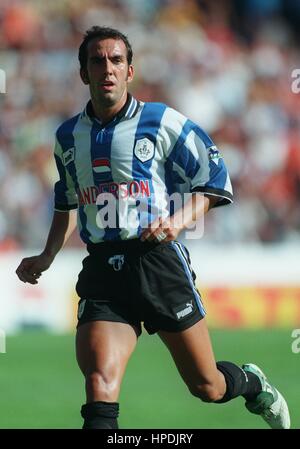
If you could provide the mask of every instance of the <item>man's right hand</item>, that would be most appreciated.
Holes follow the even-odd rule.
[[[54,258],[43,253],[41,255],[25,258],[22,260],[16,271],[16,273],[20,280],[24,282],[24,283],[28,282],[32,284],[36,284],[38,283],[37,279],[41,276],[42,272],[47,270],[53,262]]]

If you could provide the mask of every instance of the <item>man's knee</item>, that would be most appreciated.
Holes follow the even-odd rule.
[[[87,392],[89,397],[97,398],[103,401],[108,401],[115,400],[115,398],[118,394],[119,389],[119,385],[118,381],[116,377],[113,373],[104,373],[100,371],[94,371],[85,375],[86,386]]]
[[[204,402],[214,402],[221,399],[223,397],[224,393],[224,392],[220,390],[217,385],[216,385],[212,383],[202,383],[204,384],[200,384],[189,386],[189,389],[192,395],[199,398]]]

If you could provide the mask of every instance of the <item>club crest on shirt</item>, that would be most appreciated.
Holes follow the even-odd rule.
[[[152,159],[154,155],[154,143],[150,140],[148,138],[144,138],[142,139],[138,139],[136,142],[134,149],[134,153],[137,158],[143,163]]]
[[[64,166],[67,166],[70,162],[74,161],[75,157],[75,147],[72,147],[65,151],[62,156],[63,156],[63,162]]]

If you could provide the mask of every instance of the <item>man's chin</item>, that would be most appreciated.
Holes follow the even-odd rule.
[[[98,98],[99,103],[109,106],[112,106],[118,102],[116,101],[118,101],[116,97],[113,93],[109,92],[105,93],[100,96]]]

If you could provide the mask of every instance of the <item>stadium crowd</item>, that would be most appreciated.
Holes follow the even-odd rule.
[[[0,252],[20,248],[38,248],[43,245],[52,215],[53,205],[53,185],[56,175],[52,154],[55,130],[62,121],[82,110],[88,97],[88,91],[79,78],[77,50],[85,30],[95,24],[115,27],[127,34],[134,50],[135,80],[130,90],[138,98],[144,101],[166,102],[196,122],[212,137],[224,156],[233,182],[235,201],[233,205],[210,213],[206,221],[205,241],[237,243],[244,242],[300,242],[300,138],[299,117],[300,95],[292,92],[292,70],[300,68],[299,41],[300,3],[292,1],[176,0],[54,0],[50,2],[35,0],[0,0],[0,68],[6,72],[6,93],[0,95]],[[74,236],[68,245],[76,246],[81,245],[78,236]]]

